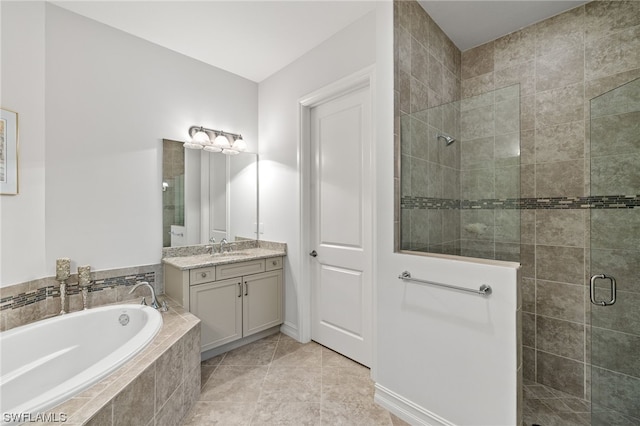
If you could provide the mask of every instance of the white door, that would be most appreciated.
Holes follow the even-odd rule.
[[[310,254],[314,257],[311,262],[312,339],[366,366],[370,366],[372,357],[372,235],[371,140],[371,117],[370,90],[367,86],[316,106],[310,110],[311,148],[311,221]]]

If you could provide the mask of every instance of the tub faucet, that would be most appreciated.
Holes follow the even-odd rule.
[[[166,302],[167,301],[163,301],[161,305],[159,304],[153,287],[146,281],[136,283],[133,287],[129,292],[129,294],[133,293],[138,287],[143,286],[148,287],[151,293],[152,300],[151,307],[159,310],[162,312],[166,312],[168,309]],[[143,298],[141,304],[143,305],[147,305],[145,297]]]

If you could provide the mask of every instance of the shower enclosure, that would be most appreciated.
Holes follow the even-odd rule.
[[[444,104],[401,116],[401,250],[446,254],[491,259],[519,261],[520,239],[520,86],[514,85],[458,101]]]
[[[591,100],[590,139],[590,221],[591,379],[592,426],[619,425],[640,425],[640,79],[637,79]]]

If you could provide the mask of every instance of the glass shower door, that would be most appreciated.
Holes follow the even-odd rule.
[[[640,425],[640,78],[591,100],[590,134],[591,138],[590,165],[590,287],[589,291],[591,316],[591,382],[592,426]]]

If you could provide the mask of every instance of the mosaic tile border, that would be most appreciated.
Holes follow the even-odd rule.
[[[59,286],[47,285],[30,291],[27,291],[1,298],[0,301],[0,311],[12,309],[17,309],[34,303],[45,300],[50,297],[55,298],[60,298],[60,293]],[[147,281],[153,286],[156,280],[156,273],[153,271],[141,273],[92,280],[88,288],[89,293],[99,292],[108,289],[112,289],[119,286],[132,286],[141,281]],[[70,282],[67,287],[67,296],[80,294],[81,290],[77,283]],[[50,282],[55,280],[51,279]]]
[[[463,200],[446,199],[442,198],[404,196],[401,200],[401,208],[406,210],[419,209],[442,209],[446,210],[457,209],[463,210],[470,209],[520,209],[524,210],[537,209],[627,209],[640,207],[640,195],[611,195],[609,196],[567,197],[523,198],[497,199]]]

